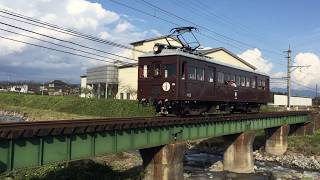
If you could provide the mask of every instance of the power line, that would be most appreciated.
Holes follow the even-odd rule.
[[[7,26],[24,31],[39,35],[45,37],[52,39],[57,40],[61,42],[72,44],[80,47],[88,49],[97,51],[103,53],[111,55],[118,57],[124,58],[130,60],[132,60],[137,61],[134,59],[123,56],[111,53],[112,52],[108,52],[94,48],[89,47],[87,46],[81,45],[81,44],[66,40],[61,39],[47,35],[40,33],[36,32],[23,28],[9,24],[5,23],[0,21],[0,24]]]
[[[21,19],[18,19],[1,15],[0,16],[6,18],[24,23],[35,26],[43,28],[62,33],[92,41],[98,42],[100,43],[109,45],[120,48],[127,49],[144,53],[144,51],[137,50],[131,47],[121,44],[95,37],[94,36],[85,34],[75,30],[64,28],[60,26],[52,24],[47,22],[41,21],[37,19],[19,14],[5,9],[0,9],[0,13],[1,13],[19,18]],[[27,21],[19,20],[22,19],[27,20]],[[32,21],[30,22],[26,22],[28,21]],[[30,23],[33,22],[35,23]]]
[[[315,92],[317,91],[313,88],[299,83],[295,81],[292,81],[293,83],[299,86],[312,91]]]
[[[0,36],[0,38],[12,41],[21,43],[37,47],[50,50],[63,53],[77,56],[86,58],[98,61],[105,62],[113,64],[115,62],[113,61],[109,61],[97,58],[87,56],[79,54],[78,54],[71,52],[57,49],[44,46],[31,43],[19,40],[6,37]],[[129,64],[131,63],[127,63],[125,64]]]
[[[146,12],[141,10],[127,5],[114,0],[109,0],[115,3],[125,7],[146,15],[160,20],[164,22],[169,23],[176,26],[181,26],[181,25],[174,22],[160,17]],[[221,42],[221,43],[230,45],[230,44],[220,40],[215,39],[217,38],[211,38],[213,37],[209,35],[205,35],[208,37],[213,40]],[[236,47],[239,49],[242,49],[238,47]],[[202,35],[204,34],[203,32]],[[235,46],[234,44],[233,46]]]
[[[66,46],[52,42],[38,38],[27,35],[26,35],[19,33],[4,29],[0,28],[1,31],[3,31],[18,35],[26,37],[37,40],[43,42],[44,42],[57,46],[69,49],[80,52],[96,56],[104,58],[109,59],[120,62],[119,60],[112,58],[104,56],[103,56],[89,52],[67,46]]]
[[[219,36],[224,39],[227,39],[236,42],[236,43],[244,45],[248,47],[256,47],[254,46],[249,44],[235,39],[222,34],[212,30],[211,29],[201,25],[195,23],[191,21],[177,15],[161,8],[151,3],[144,0],[140,0],[145,3],[151,7],[155,8],[173,17],[184,21],[192,24],[196,26],[206,30]],[[282,55],[282,54],[275,52],[274,51],[260,48],[261,50],[268,51],[268,52]],[[110,0],[114,2],[116,1],[114,0]],[[117,1],[116,3],[118,3]]]

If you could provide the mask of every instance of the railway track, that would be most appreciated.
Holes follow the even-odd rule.
[[[292,111],[290,112],[268,112],[253,114],[239,114],[211,116],[183,117],[143,117],[121,118],[114,118],[92,119],[70,120],[44,121],[20,122],[0,123],[0,139],[14,139],[22,137],[26,138],[35,136],[40,137],[51,135],[61,135],[76,134],[100,132],[106,131],[131,129],[143,127],[157,127],[174,125],[187,124],[194,124],[208,122],[219,121],[223,121],[238,120],[274,117],[279,117],[301,115],[305,115],[311,112],[307,111]]]

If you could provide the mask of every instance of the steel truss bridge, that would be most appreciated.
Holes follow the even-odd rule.
[[[246,131],[264,129],[284,125],[299,124],[308,122],[310,118],[308,112],[271,112],[273,113],[244,114],[221,116],[197,117],[147,117],[125,118],[96,119],[76,120],[48,121],[8,123],[0,123],[0,172],[10,171],[14,169],[26,167],[39,166],[50,163],[83,159],[107,154],[158,146],[168,144],[177,141],[195,140],[240,133]]]

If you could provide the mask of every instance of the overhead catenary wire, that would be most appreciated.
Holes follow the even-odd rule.
[[[180,26],[182,25],[177,23],[166,19],[152,14],[141,10],[137,8],[132,7],[120,2],[113,0],[109,0],[115,3],[125,7],[127,8],[135,11],[146,15],[160,20],[164,22],[169,23],[176,26]],[[216,39],[218,38],[213,38],[213,37],[209,35],[205,35],[207,37],[216,41],[221,42],[221,43],[231,45],[229,44],[228,43],[221,40]],[[240,49],[242,48],[238,47],[236,48]],[[200,35],[204,35],[205,34],[203,33]],[[235,46],[234,44],[233,46]]]
[[[19,33],[4,29],[0,28],[1,31],[3,31],[7,32],[21,36],[27,37],[28,38],[37,40],[43,42],[51,44],[57,46],[62,47],[68,49],[69,49],[83,53],[84,53],[100,57],[113,60],[116,62],[121,62],[121,61],[110,57],[104,56],[86,51],[85,51],[78,49],[63,45],[52,42],[38,38],[23,34]]]
[[[25,28],[23,28],[6,23],[0,21],[0,24],[13,28],[17,29],[31,33],[48,38],[56,40],[62,42],[67,43],[78,46],[84,48],[96,51],[102,53],[108,54],[114,56],[127,59],[130,60],[136,61],[136,60],[131,58],[119,55],[109,52],[86,46],[82,45],[81,44],[66,40],[61,39],[37,32],[29,30]]]
[[[117,43],[99,38],[94,36],[85,34],[81,32],[75,30],[64,28],[60,26],[52,24],[47,22],[41,21],[35,18],[30,17],[20,14],[4,9],[0,8],[0,13],[1,13],[12,16],[17,18],[14,18],[1,15],[0,16],[6,18],[24,23],[26,23],[30,25],[36,26],[54,31],[66,34],[80,38],[101,43],[120,48],[128,49],[131,50],[144,53],[144,51],[134,49],[134,48],[118,43]],[[18,18],[20,19],[15,19]],[[23,19],[25,20],[20,20]],[[28,21],[23,21],[26,20]],[[29,21],[31,22],[26,22]]]
[[[75,53],[67,51],[57,49],[53,48],[40,45],[39,45],[32,43],[19,40],[15,39],[2,36],[0,36],[1,39],[4,39],[12,41],[19,43],[26,44],[28,45],[37,47],[50,50],[63,53],[72,55],[86,58],[94,60],[108,63],[112,64],[115,62],[113,61],[109,61],[102,59],[97,58],[88,56]],[[132,63],[125,63],[122,65],[130,64]],[[114,60],[115,59],[107,58],[108,59]]]
[[[200,25],[196,23],[185,18],[179,16],[173,13],[163,9],[145,0],[140,0],[145,3],[151,7],[155,8],[163,12],[164,13],[169,15],[180,20],[182,20],[186,22],[191,23],[191,24],[208,31],[224,39],[226,39],[248,47],[256,47],[252,45],[235,39],[222,34],[215,31],[205,26]],[[271,50],[260,48],[262,50],[279,55],[283,55],[279,52],[280,53]],[[114,0],[110,0],[117,3],[119,3]]]

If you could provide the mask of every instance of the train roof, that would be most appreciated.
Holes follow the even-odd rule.
[[[265,76],[270,76],[260,71],[255,70],[251,70],[245,69],[241,67],[232,65],[226,63],[215,61],[211,61],[215,59],[207,56],[202,56],[198,54],[195,53],[195,54],[187,52],[182,51],[179,49],[164,49],[160,52],[162,53],[155,54],[152,52],[148,52],[140,56],[141,57],[149,57],[166,56],[170,56],[175,55],[189,57],[195,59],[202,60],[208,62],[214,63],[220,65],[233,68],[244,71],[254,73]]]

